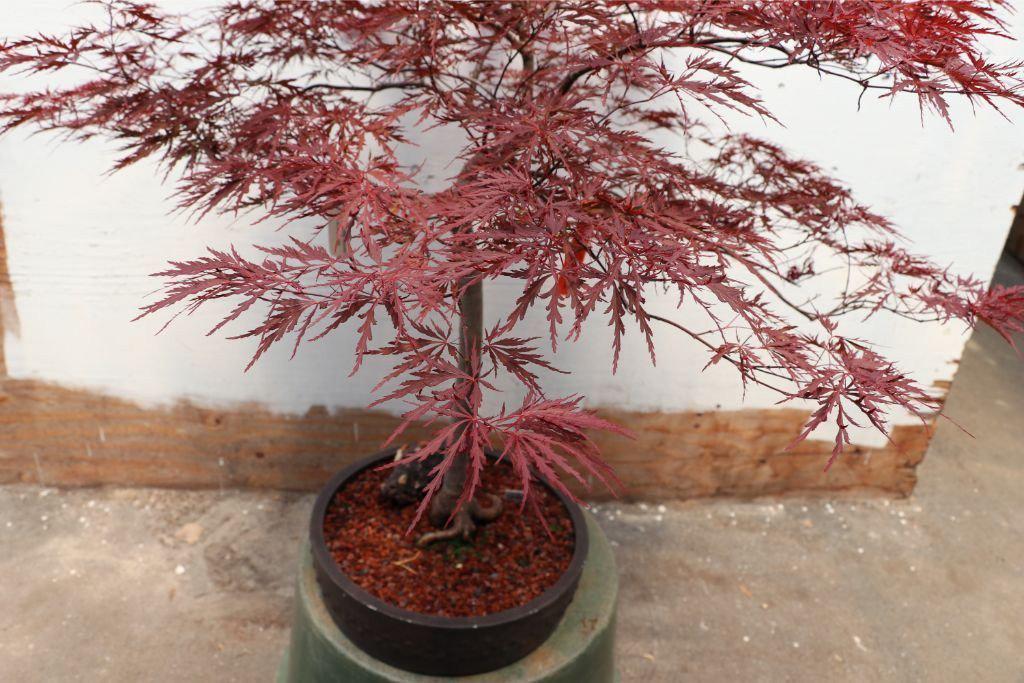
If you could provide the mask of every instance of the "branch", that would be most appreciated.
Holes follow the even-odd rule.
[[[368,92],[373,93],[391,89],[414,89],[427,88],[426,84],[420,82],[410,81],[409,82],[389,83],[371,86],[340,85],[324,83],[317,83],[298,88],[298,92],[307,92],[316,89],[326,89],[348,91]]]

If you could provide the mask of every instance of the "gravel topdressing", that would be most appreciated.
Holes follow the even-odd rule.
[[[483,616],[526,604],[555,583],[569,565],[575,545],[571,519],[558,498],[539,484],[532,491],[554,538],[548,535],[540,518],[527,510],[520,514],[518,504],[505,502],[505,510],[496,521],[479,526],[474,541],[440,541],[423,550],[416,548],[415,541],[422,533],[433,530],[425,514],[411,533],[405,533],[415,515],[416,505],[398,508],[379,498],[379,489],[388,472],[371,468],[360,473],[335,494],[326,511],[324,526],[327,548],[342,571],[364,590],[393,605],[420,613],[454,617]],[[487,466],[481,476],[480,493],[498,493],[520,487],[519,479],[507,466]],[[481,504],[490,505],[489,499],[481,495]]]

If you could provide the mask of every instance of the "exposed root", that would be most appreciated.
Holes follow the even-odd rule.
[[[476,529],[476,525],[468,509],[469,505],[456,513],[450,525],[444,529],[423,534],[417,541],[417,547],[423,548],[435,542],[460,538],[467,541],[471,539]]]
[[[474,500],[455,513],[450,525],[443,529],[423,534],[416,542],[417,547],[423,548],[435,542],[460,538],[465,541],[471,540],[477,528],[477,522],[485,523],[497,519],[503,511],[503,501],[497,496],[491,495],[491,505],[485,508]]]
[[[489,494],[492,502],[490,507],[484,508],[475,500],[470,505],[470,513],[475,520],[482,522],[489,522],[498,518],[503,511],[503,502],[501,498],[495,495]]]

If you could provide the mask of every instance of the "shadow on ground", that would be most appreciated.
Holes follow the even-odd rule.
[[[604,504],[596,511],[617,548],[622,579],[618,655],[624,682],[838,680],[1023,681],[1024,673],[1024,514],[1020,504],[1024,469],[1024,363],[995,333],[985,328],[973,333],[945,409],[977,438],[944,421],[922,466],[916,494],[908,500],[796,499],[750,502],[712,500],[660,506]],[[8,486],[0,489],[0,681],[270,681],[287,637],[293,571],[311,500],[309,496],[252,492],[183,492],[152,490],[58,490]],[[1004,259],[996,281],[1024,282],[1021,268]]]

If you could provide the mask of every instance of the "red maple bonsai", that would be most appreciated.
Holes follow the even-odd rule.
[[[947,96],[962,96],[992,106],[1024,104],[1017,64],[992,63],[978,41],[1005,32],[993,5],[985,2],[755,2],[691,0],[531,2],[240,0],[200,16],[172,16],[142,2],[103,0],[107,21],[57,36],[39,35],[2,44],[0,71],[67,71],[84,76],[76,85],[2,96],[0,116],[6,129],[29,124],[82,139],[105,134],[124,145],[117,169],[154,155],[179,174],[180,205],[204,212],[256,209],[288,221],[311,218],[330,233],[331,251],[307,233],[253,261],[233,250],[171,263],[165,298],[144,308],[144,314],[233,298],[238,303],[214,330],[262,307],[263,322],[237,336],[257,340],[253,362],[278,341],[316,339],[347,323],[358,326],[355,367],[369,354],[394,356],[393,388],[379,399],[411,401],[404,424],[431,419],[438,426],[432,439],[407,458],[442,453],[420,506],[447,537],[468,536],[474,528],[472,498],[488,448],[496,445],[521,478],[527,500],[535,475],[561,487],[559,475],[615,481],[586,434],[590,429],[618,429],[582,409],[580,397],[546,397],[537,374],[553,369],[531,340],[514,334],[515,326],[536,306],[547,314],[550,341],[577,339],[591,314],[605,314],[613,329],[616,360],[628,321],[645,338],[653,361],[655,324],[673,327],[709,350],[709,363],[730,362],[743,379],[778,391],[782,401],[810,401],[817,405],[799,439],[829,420],[836,424],[834,459],[848,442],[848,426],[862,418],[885,434],[887,410],[896,407],[924,417],[937,406],[927,392],[864,342],[840,334],[838,321],[850,312],[889,313],[919,320],[986,322],[1005,336],[1022,329],[1024,291],[960,277],[903,249],[890,222],[864,207],[819,168],[752,137],[717,134],[701,122],[728,110],[773,118],[733,65],[738,61],[772,68],[809,68],[886,97],[908,95],[948,120]],[[433,126],[461,135],[460,166],[445,191],[426,192],[396,151]],[[799,285],[815,276],[816,263],[840,264],[851,276],[825,309],[802,300]],[[501,276],[522,283],[517,303],[484,329],[482,284]],[[650,312],[648,294],[654,286],[678,294],[679,306],[707,315],[708,330],[694,328]],[[481,402],[500,372],[524,385],[528,395],[520,407],[485,415]],[[674,130],[686,144],[670,152],[649,139],[650,129]]]

